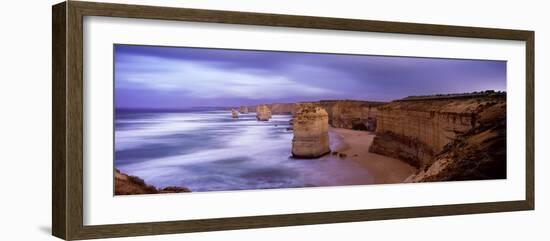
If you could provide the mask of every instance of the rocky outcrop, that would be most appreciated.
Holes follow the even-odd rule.
[[[318,104],[327,111],[329,120],[329,125],[336,128],[343,128],[347,129],[373,131],[376,130],[377,107],[386,103],[382,102],[364,101],[350,100],[324,100],[317,102],[311,102]]]
[[[294,103],[275,103],[271,104],[262,104],[266,106],[270,109],[272,115],[293,115],[296,110],[296,104]],[[262,105],[259,105],[255,106],[247,106],[249,112],[256,112],[257,108]]]
[[[299,158],[317,158],[330,152],[328,130],[328,113],[321,107],[315,104],[305,103],[307,104],[299,104],[299,105],[293,119],[293,130],[294,136],[292,142],[292,156]]]
[[[295,113],[296,109],[296,104],[292,103],[277,103],[269,105],[272,114],[277,115],[291,115]]]
[[[493,105],[506,105],[505,95],[477,95],[446,98],[439,96],[435,98],[420,98],[395,101],[383,106],[378,107],[376,136],[369,150],[376,153],[397,158],[408,162],[414,166],[421,168],[431,165],[434,161],[434,157],[440,153],[460,136],[479,126],[480,114]]]
[[[434,154],[433,148],[422,142],[417,141],[416,139],[395,134],[392,132],[385,132],[381,133],[378,133],[374,139],[369,149],[370,152],[392,157],[404,161],[413,166],[419,168],[429,162],[433,158]]]
[[[290,119],[288,125],[289,123],[289,127],[287,127],[287,130],[293,130],[294,120],[292,119]]]
[[[316,102],[288,103],[283,103],[265,104],[270,110],[272,115],[293,115],[297,110],[299,104],[309,103],[321,106],[328,113],[329,125],[336,128],[341,128],[357,130],[374,131],[376,130],[376,123],[377,107],[387,103],[381,102],[350,100],[323,100]],[[249,111],[256,110],[259,105],[257,106],[248,106]]]
[[[238,114],[237,110],[233,109],[231,110],[232,116],[232,118],[238,118]]]
[[[239,108],[239,112],[242,114],[246,114],[249,113],[248,107],[246,106],[242,106]]]
[[[178,187],[172,186],[159,189],[151,185],[147,185],[143,180],[138,177],[134,176],[130,176],[126,174],[121,172],[117,169],[115,169],[115,175],[114,179],[115,183],[115,195],[125,195],[146,194],[169,193],[191,192],[188,188],[182,187]]]
[[[251,106],[246,106],[246,109],[247,107],[249,113],[255,113],[256,111],[257,106],[255,105]]]
[[[443,151],[434,157],[432,161],[419,170],[417,174],[413,175],[406,180],[408,182],[421,182],[440,181],[463,180],[506,179],[506,103],[496,103],[484,108],[479,112],[475,127],[462,134],[458,135],[454,140],[444,147]]]
[[[268,121],[271,117],[271,111],[267,105],[258,105],[256,108],[256,114],[257,120],[262,121]]]

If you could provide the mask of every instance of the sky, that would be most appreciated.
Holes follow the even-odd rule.
[[[345,99],[381,101],[389,101],[413,95],[460,93],[487,90],[506,91],[506,61],[404,57],[268,51],[129,45],[116,44],[114,48],[115,108],[174,109],[197,107],[221,107],[259,104],[264,103],[286,103],[308,101]]]

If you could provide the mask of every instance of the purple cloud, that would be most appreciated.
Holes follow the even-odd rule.
[[[495,60],[473,60],[359,55],[263,51],[151,46],[115,45],[115,104],[117,108],[185,108],[197,106],[229,106],[270,102],[290,102],[326,99],[354,99],[387,101],[413,95],[478,91],[487,89],[506,90],[506,62]]]

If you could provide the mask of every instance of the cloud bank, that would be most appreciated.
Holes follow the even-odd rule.
[[[239,50],[121,45],[115,45],[115,105],[119,108],[184,108],[200,106],[229,106],[270,102],[290,102],[326,99],[355,99],[387,101],[412,95],[477,91],[487,89],[506,90],[506,62],[502,61],[445,59],[329,54]]]

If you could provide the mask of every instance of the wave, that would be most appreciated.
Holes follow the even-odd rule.
[[[301,187],[335,185],[345,184],[351,180],[358,180],[358,176],[364,182],[367,171],[358,166],[353,162],[344,162],[327,157],[315,160],[299,160],[291,158],[292,131],[287,130],[291,115],[275,115],[267,122],[256,121],[255,113],[241,114],[238,119],[232,119],[230,111],[197,111],[177,113],[145,113],[117,116],[115,134],[115,166],[123,172],[140,177],[148,183],[160,188],[168,186],[184,186],[194,191],[209,191]],[[331,138],[339,139],[331,134]]]

